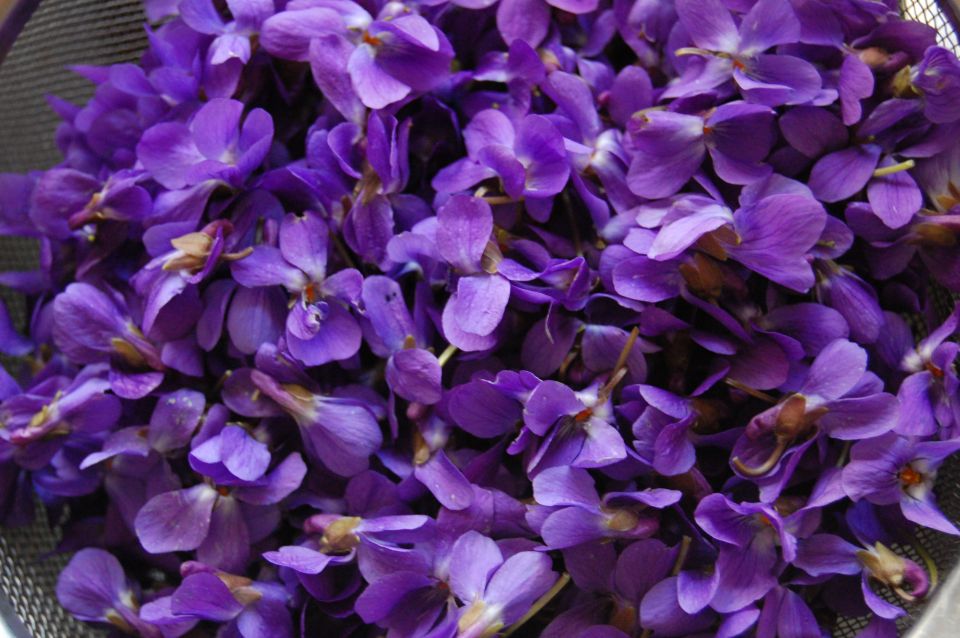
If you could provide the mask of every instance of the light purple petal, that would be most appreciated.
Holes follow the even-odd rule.
[[[511,287],[508,281],[498,275],[479,274],[460,278],[455,292],[451,297],[444,309],[443,316],[443,325],[446,333],[449,324],[455,322],[460,330],[480,336],[485,336],[493,332],[500,323],[509,300]]]
[[[549,6],[542,0],[501,0],[498,6],[496,16],[497,27],[501,35],[508,45],[517,40],[522,40],[534,47],[538,46],[543,40],[548,32],[550,21],[550,13]]]
[[[469,531],[461,536],[454,544],[451,552],[449,588],[462,600],[468,603],[482,598],[491,574],[504,560],[501,552],[494,541],[476,531]]]
[[[493,231],[493,216],[489,205],[482,199],[465,195],[453,195],[437,212],[436,245],[441,255],[450,265],[465,273],[477,272],[480,267],[481,258]],[[489,331],[477,334],[485,334]]]
[[[709,50],[733,53],[739,49],[740,36],[730,11],[726,8],[720,0],[677,0],[676,9],[680,22],[697,46]]]
[[[145,550],[152,553],[193,550],[199,547],[208,534],[213,508],[217,498],[217,491],[205,484],[200,484],[188,489],[168,492],[156,496],[146,503],[138,513],[135,521],[136,533]]]

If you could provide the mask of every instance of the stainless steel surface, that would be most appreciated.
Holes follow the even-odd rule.
[[[52,93],[79,104],[93,92],[88,82],[68,71],[69,64],[107,64],[135,60],[145,44],[141,0],[43,0],[21,33],[0,70],[0,172],[36,170],[54,165],[60,159],[53,141],[58,119],[45,103],[45,95]],[[0,637],[70,638],[99,635],[95,631],[73,620],[60,608],[53,593],[57,575],[67,558],[52,553],[61,534],[57,525],[49,526],[43,511],[31,527],[11,530],[0,529]],[[918,539],[946,578],[926,608],[918,607],[902,625],[909,638],[950,638],[960,635],[960,569],[953,569],[960,549],[959,540],[929,531]],[[903,0],[904,15],[937,28],[941,45],[960,52],[957,29],[960,24],[948,12],[950,6],[960,7],[960,0]],[[960,513],[960,461],[956,460],[945,467],[938,483],[939,500],[946,513],[956,519]],[[29,268],[35,258],[31,244],[0,237],[0,270]],[[837,637],[852,638],[865,624],[865,619],[843,618],[834,630]],[[26,306],[2,289],[0,295],[9,302],[11,313],[21,327],[26,321]],[[15,29],[11,22],[4,26],[0,10],[0,60],[3,56],[3,35]],[[22,9],[38,0],[12,0]]]

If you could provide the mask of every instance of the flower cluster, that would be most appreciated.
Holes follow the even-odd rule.
[[[917,528],[960,534],[935,501],[936,470],[960,447],[959,315],[941,302],[960,289],[960,66],[928,27],[899,19],[893,0],[146,0],[148,47],[139,63],[76,69],[97,86],[85,106],[50,98],[63,121],[56,138],[65,160],[46,172],[0,176],[0,232],[37,242],[38,268],[1,274],[0,282],[26,295],[31,313],[25,332],[0,312],[0,349],[14,364],[0,374],[0,523],[28,522],[34,494],[66,520],[64,551],[76,552],[59,579],[59,600],[76,617],[144,638],[342,636],[481,638],[507,634],[594,638],[713,636],[819,638],[840,617],[870,617],[862,638],[895,636],[895,622],[935,586],[935,574],[915,551]]]

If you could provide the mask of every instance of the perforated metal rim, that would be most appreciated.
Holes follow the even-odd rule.
[[[51,167],[61,159],[53,138],[59,121],[44,99],[49,93],[78,104],[89,98],[93,90],[88,82],[68,69],[76,64],[103,65],[136,60],[145,46],[142,5],[139,0],[44,0],[25,28],[0,70],[0,172],[23,172]],[[0,594],[5,595],[31,635],[37,638],[55,638],[97,636],[103,633],[74,620],[59,606],[53,593],[58,574],[68,557],[52,554],[61,533],[58,526],[48,524],[44,510],[39,508],[36,524],[18,529],[0,529]],[[904,16],[936,27],[940,45],[960,53],[960,42],[954,25],[936,0],[903,0]],[[944,575],[955,565],[960,540],[923,529],[918,537]],[[31,243],[16,238],[0,237],[0,271],[32,268],[37,253]],[[954,459],[943,468],[937,488],[942,509],[952,516],[960,512],[960,461]],[[1,287],[0,294],[6,302],[18,327],[26,323],[26,308],[22,300]],[[845,618],[839,621],[833,635],[852,638],[866,620]],[[957,627],[935,628],[929,636],[946,636]],[[908,616],[900,627],[905,628],[914,618]]]

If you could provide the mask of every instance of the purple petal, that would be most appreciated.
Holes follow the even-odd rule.
[[[454,421],[466,432],[482,438],[491,438],[499,436],[514,429],[522,418],[522,410],[520,404],[499,391],[486,381],[474,381],[458,386],[452,390],[448,402],[448,409]]]
[[[136,533],[145,550],[151,553],[160,553],[193,550],[200,546],[208,534],[213,508],[217,498],[217,491],[205,484],[200,484],[188,489],[168,492],[156,496],[146,503],[138,513],[135,521]]]
[[[830,403],[828,413],[819,419],[819,423],[830,437],[842,440],[857,440],[881,435],[891,430],[896,426],[899,410],[899,403],[896,397],[889,394],[883,393],[865,397],[841,399]]]
[[[800,391],[803,394],[816,396],[826,400],[836,399],[848,393],[860,380],[866,370],[867,354],[861,347],[849,341],[840,339],[826,346],[816,358]]]
[[[199,392],[186,389],[182,389],[161,397],[151,416],[148,434],[150,446],[163,454],[188,445],[200,421],[206,406],[204,395]]]
[[[263,443],[255,439],[242,428],[238,426],[229,425],[220,432],[220,456],[227,469],[236,477],[245,481],[253,481],[260,478],[269,466],[271,457],[268,447]]]
[[[707,206],[702,209],[668,223],[663,226],[647,253],[648,257],[661,261],[672,259],[680,255],[703,236],[732,222],[732,215],[727,207],[719,206]]]
[[[599,499],[592,479],[587,471],[569,467],[555,467],[544,470],[535,476],[533,481],[534,498],[539,505],[547,506],[583,505],[589,507],[595,507],[599,505]]]
[[[545,117],[537,115],[527,115],[520,123],[515,144],[516,157],[526,168],[526,177],[524,183],[524,195],[542,197],[560,193],[566,184],[570,170],[562,136],[555,126]]]
[[[841,103],[841,111],[844,125],[850,126],[859,122],[862,116],[861,100],[869,98],[873,93],[875,83],[873,73],[868,65],[857,55],[850,54],[845,56],[841,66],[838,86]]]
[[[799,106],[789,110],[779,119],[778,123],[782,133],[790,145],[807,157],[814,158],[818,157],[825,152],[837,150],[846,145],[848,138],[848,133],[842,122],[828,110],[810,106]]]
[[[581,448],[574,464],[577,467],[591,468],[608,466],[626,458],[627,454],[623,439],[617,428],[598,418],[593,418],[584,426],[585,437]]]
[[[417,348],[397,351],[387,362],[386,378],[390,388],[402,398],[427,405],[432,405],[440,401],[442,394],[442,371],[436,356],[426,350]]]
[[[288,456],[265,476],[265,484],[247,487],[238,487],[234,493],[237,498],[243,502],[258,505],[269,505],[277,503],[286,497],[300,486],[307,471],[306,465],[297,451]]]
[[[282,292],[274,288],[248,288],[240,287],[235,294],[227,316],[227,330],[235,347],[242,353],[254,354],[262,343],[275,343],[282,333],[285,317],[285,304]]]
[[[776,578],[772,573],[777,561],[777,555],[774,547],[765,545],[763,541],[758,539],[745,549],[721,547],[716,567],[719,574],[719,585],[711,605],[715,610],[726,613],[738,610],[764,596],[776,583]]]
[[[917,499],[906,496],[900,502],[904,517],[915,523],[947,534],[960,535],[960,531],[952,521],[940,511],[932,501]]]
[[[330,470],[342,476],[351,476],[368,468],[368,457],[378,450],[382,442],[382,435],[376,419],[368,409],[359,405],[334,399],[323,399],[316,402],[316,408],[312,415],[312,422],[300,424],[305,437],[309,442],[313,452]]]
[[[551,570],[551,559],[545,553],[526,551],[511,555],[494,573],[486,589],[484,599],[486,603],[502,606],[502,623],[511,624],[520,618],[540,596],[546,593],[557,579],[557,574]]]
[[[933,409],[932,376],[930,372],[925,371],[909,376],[903,380],[897,394],[900,404],[899,416],[896,431],[905,436],[917,436],[928,437],[936,434],[939,428]]]
[[[223,497],[218,499],[214,508],[207,537],[197,549],[197,557],[199,561],[227,572],[238,573],[243,572],[249,558],[251,539],[240,504],[234,497]]]
[[[523,415],[525,425],[539,436],[544,436],[547,432],[561,417],[576,415],[586,407],[569,387],[557,381],[548,380],[539,384],[530,394],[525,404]]]
[[[738,50],[740,42],[740,36],[730,11],[726,8],[720,0],[677,0],[676,9],[680,22],[696,46],[709,50],[733,53]]]
[[[922,193],[913,178],[907,171],[901,171],[896,173],[872,179],[867,188],[867,196],[874,213],[887,227],[896,229],[906,225],[920,209],[922,205]],[[894,159],[886,158],[880,162],[880,167],[894,165]]]
[[[652,111],[630,121],[628,128],[635,151],[627,177],[627,184],[632,192],[643,197],[652,198],[666,197],[675,193],[690,179],[702,163],[706,150],[703,140],[703,120],[699,117],[661,111]]]
[[[829,534],[817,534],[799,542],[797,556],[793,564],[813,576],[818,576],[828,574],[841,574],[854,575],[859,573],[863,568],[856,555],[860,548],[835,535]]]
[[[782,0],[759,0],[743,18],[739,31],[741,39],[740,51],[744,53],[758,53],[782,44],[793,44],[799,40],[801,32],[801,26],[789,2]]]
[[[309,45],[309,56],[311,69],[314,80],[326,99],[349,121],[359,122],[364,118],[365,108],[353,88],[348,71],[348,62],[354,47],[339,33],[328,33],[313,39]]]
[[[434,581],[426,575],[408,571],[389,574],[370,583],[357,599],[355,605],[356,612],[366,623],[375,623],[386,618],[414,591],[431,587]]]
[[[238,615],[244,607],[233,595],[228,587],[215,575],[211,573],[197,573],[186,577],[171,597],[171,611],[178,615],[188,615],[214,621],[221,622],[229,621]]]
[[[708,609],[693,615],[688,614],[679,606],[677,590],[677,577],[670,577],[654,585],[644,597],[640,606],[640,623],[646,629],[651,629],[659,636],[670,638],[695,634],[700,631],[704,630],[715,622],[715,614]]]
[[[285,260],[279,249],[268,245],[259,245],[249,256],[231,264],[231,272],[237,283],[249,288],[267,286],[282,285],[291,290],[298,290],[306,285],[306,280],[302,272]]]
[[[321,573],[335,557],[327,555],[307,547],[293,546],[284,546],[275,551],[264,552],[263,557],[272,564],[289,568],[299,573],[315,575]]]
[[[476,531],[469,531],[461,536],[454,544],[451,552],[449,585],[452,591],[463,601],[482,599],[491,573],[504,562],[502,554],[494,541]]]
[[[205,158],[218,160],[237,143],[240,121],[244,108],[241,102],[229,99],[215,98],[206,103],[196,114],[191,122],[190,127],[197,148]]]
[[[826,213],[822,206],[813,199],[795,195],[773,195],[762,200],[756,204],[743,207],[734,214],[734,224],[742,242],[729,250],[733,257],[751,269],[787,287],[800,292],[808,290],[814,283],[813,273],[805,256],[820,237],[826,222]]]
[[[57,597],[62,605],[72,614],[82,620],[97,621],[104,621],[110,611],[122,605],[122,596],[131,594],[123,569],[119,562],[112,554],[100,549],[89,548],[78,551],[60,574],[56,588]]]
[[[613,283],[617,293],[631,299],[653,303],[673,298],[679,295],[682,278],[677,268],[677,264],[672,262],[659,262],[640,255],[623,260],[613,268]]]
[[[443,318],[444,331],[448,332],[450,323],[456,323],[459,330],[480,336],[489,335],[499,325],[509,300],[511,287],[506,279],[498,275],[479,274],[460,278],[455,292],[451,297],[444,309]]]
[[[365,106],[372,109],[381,109],[406,97],[412,89],[383,70],[377,63],[373,46],[362,44],[352,53],[347,66],[354,89]]]
[[[827,202],[835,202],[849,198],[861,190],[871,178],[879,160],[881,149],[874,145],[852,147],[826,155],[817,162],[812,169],[809,184],[811,189],[818,199]]]
[[[301,215],[287,215],[281,224],[279,234],[279,242],[280,250],[285,260],[308,275],[311,281],[317,282],[322,281],[326,273],[328,238],[329,232],[326,224],[318,214],[308,211]]]
[[[548,32],[550,21],[550,13],[549,6],[542,0],[501,0],[498,6],[496,16],[497,27],[503,39],[508,45],[517,40],[522,40],[534,47],[538,46],[543,40]]]
[[[813,638],[822,635],[819,624],[810,609],[800,596],[791,590],[784,588],[778,612],[777,624],[778,628],[778,635],[782,638]]]
[[[190,130],[183,124],[170,122],[155,125],[144,133],[137,147],[137,157],[155,180],[168,189],[177,190],[195,183],[189,175],[189,171],[192,167],[205,159],[195,144]]]
[[[343,27],[343,19],[335,9],[318,7],[295,11],[282,11],[264,21],[260,35],[260,43],[270,55],[289,60],[306,61],[309,57],[309,49],[313,39],[331,33],[340,31]]]
[[[348,359],[358,352],[362,341],[362,332],[356,320],[349,311],[336,301],[321,302],[320,306],[297,304],[292,310],[286,321],[287,347],[291,355],[308,366],[317,366],[333,361]]]
[[[516,136],[514,127],[508,116],[498,109],[486,109],[476,114],[464,130],[463,135],[469,157],[475,157],[484,147],[498,145],[513,148]]]
[[[744,69],[734,68],[734,77],[745,97],[749,101],[768,106],[778,106],[786,104],[803,104],[813,99],[821,91],[821,77],[815,66],[804,59],[787,55],[772,55],[762,54],[757,56]]]
[[[551,514],[542,525],[541,534],[545,544],[552,549],[563,549],[602,538],[606,532],[605,521],[601,514],[577,507],[567,507]]]
[[[479,271],[481,258],[493,231],[493,216],[489,205],[482,199],[465,195],[453,195],[437,212],[436,246],[447,263],[465,273],[473,273]],[[487,334],[489,331],[477,334]]]
[[[443,451],[439,450],[433,454],[426,463],[414,466],[414,476],[428,488],[442,506],[455,511],[461,510],[469,506],[473,499],[473,492],[471,484],[462,473],[449,459]]]

